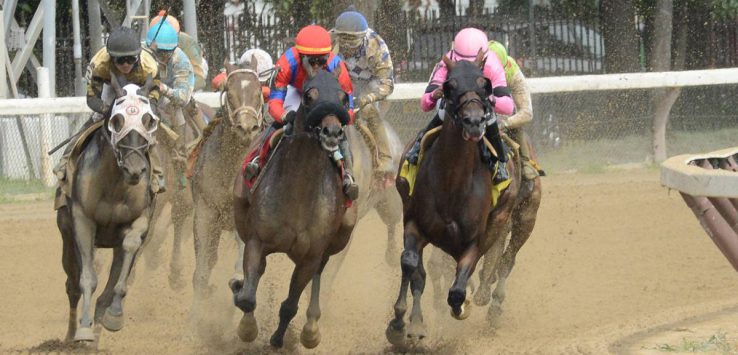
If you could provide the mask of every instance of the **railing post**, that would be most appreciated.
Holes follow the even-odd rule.
[[[46,152],[51,148],[51,121],[54,116],[54,113],[41,114],[40,116],[40,176],[44,184],[49,187],[54,186],[55,182],[51,164],[50,157]],[[47,67],[37,67],[38,98],[51,98],[50,77],[50,73]]]

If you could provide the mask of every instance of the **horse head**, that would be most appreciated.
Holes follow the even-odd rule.
[[[232,127],[234,127],[241,138],[250,140],[261,130],[264,123],[262,108],[264,102],[257,70],[258,60],[254,57],[248,67],[244,68],[225,62],[227,77],[223,92],[221,94],[221,103],[225,108],[226,123]]]
[[[494,123],[495,117],[492,105],[487,98],[492,94],[492,88],[490,80],[484,76],[482,69],[484,65],[484,53],[480,50],[474,61],[463,61],[454,62],[444,55],[443,60],[448,69],[448,78],[443,84],[443,92],[447,107],[446,112],[455,124],[461,123],[463,138],[474,142],[480,141],[483,136],[487,125]]]
[[[145,87],[140,87],[134,84],[121,85],[117,76],[111,72],[111,84],[116,94],[110,115],[103,124],[107,130],[105,135],[109,140],[115,154],[117,164],[124,174],[124,180],[131,185],[137,185],[149,166],[148,154],[151,145],[155,142],[155,133],[158,127],[159,119],[153,112],[147,96],[152,84],[152,77],[148,75]]]
[[[340,140],[344,139],[345,132],[342,127],[350,122],[349,110],[349,95],[342,90],[337,78],[340,73],[337,69],[333,74],[321,69],[316,71],[308,70],[308,77],[303,86],[302,100],[296,122],[296,127],[301,127],[305,130],[316,132],[324,149],[330,152],[337,151]]]

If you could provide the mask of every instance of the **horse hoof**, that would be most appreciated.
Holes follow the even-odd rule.
[[[385,334],[388,341],[393,345],[397,347],[405,347],[406,336],[405,330],[404,326],[399,329],[393,326],[391,321],[386,330]]]
[[[321,340],[321,334],[318,327],[316,321],[311,323],[306,323],[302,331],[300,340],[304,347],[308,349],[312,349],[318,346]]]
[[[238,326],[237,333],[240,339],[245,342],[252,342],[257,338],[258,334],[258,329],[257,322],[252,312],[247,314],[244,314]]]
[[[474,295],[474,304],[478,306],[485,306],[490,303],[491,297],[491,292],[490,288],[482,286]]]
[[[279,336],[276,334],[274,334],[270,339],[270,345],[275,348],[282,348],[283,346],[284,341],[283,336]]]
[[[418,322],[411,322],[408,327],[406,336],[408,340],[414,343],[417,343],[423,340],[427,335],[426,327],[424,323]]]
[[[488,310],[487,315],[487,320],[490,324],[494,326],[498,325],[499,321],[500,318],[503,312],[502,308],[500,303],[496,301],[493,301]]]
[[[108,307],[104,314],[101,322],[105,329],[112,332],[118,331],[123,328],[124,322],[123,313],[117,314],[113,314]]]
[[[94,342],[95,340],[95,335],[92,328],[90,327],[78,327],[75,333],[74,340],[78,342]]]
[[[452,317],[453,317],[458,320],[463,320],[469,317],[469,316],[471,312],[471,304],[472,304],[470,300],[465,300],[462,304],[462,305],[458,307],[458,309],[452,307],[451,312]]]

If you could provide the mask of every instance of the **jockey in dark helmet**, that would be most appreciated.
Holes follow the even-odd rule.
[[[92,116],[83,127],[88,127],[100,120],[110,111],[115,94],[109,85],[111,78],[111,72],[129,83],[144,86],[149,75],[153,78],[152,86],[148,94],[152,111],[158,115],[157,106],[160,95],[157,62],[148,52],[142,52],[139,33],[128,27],[119,27],[110,34],[105,47],[100,49],[91,59],[86,72],[87,92],[87,105],[94,112]],[[151,188],[162,193],[165,189],[163,173],[156,153],[150,155],[153,174],[156,178]],[[76,144],[76,139],[68,144],[64,153],[54,171],[60,183],[66,181],[66,167],[69,156]]]
[[[334,49],[345,61],[354,86],[356,107],[358,107],[359,117],[366,121],[375,138],[378,152],[379,162],[378,174],[382,179],[387,178],[393,179],[396,172],[396,168],[393,163],[386,131],[379,111],[378,102],[385,99],[394,89],[394,73],[392,60],[387,46],[384,41],[375,31],[368,27],[367,19],[360,13],[351,9],[344,12],[337,17],[332,33],[337,44]]]

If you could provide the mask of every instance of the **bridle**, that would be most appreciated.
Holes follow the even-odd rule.
[[[457,105],[453,105],[454,111],[448,110],[445,112],[451,117],[453,122],[458,123],[471,123],[469,117],[463,117],[458,114],[467,105],[475,102],[479,104],[483,107],[484,113],[481,124],[482,123],[485,127],[494,123],[497,119],[492,106],[488,99],[477,92],[477,97],[476,97],[462,101]]]
[[[229,117],[237,117],[243,114],[250,114],[255,120],[258,128],[261,129],[264,123],[263,111],[262,108],[264,103],[264,99],[261,93],[259,95],[259,100],[258,109],[248,105],[243,105],[234,109],[231,106],[227,97],[228,87],[228,83],[233,75],[243,73],[247,73],[251,74],[255,77],[256,81],[260,83],[258,74],[256,71],[249,69],[238,69],[228,73],[225,84],[220,96],[221,106],[225,108],[225,114]]]

